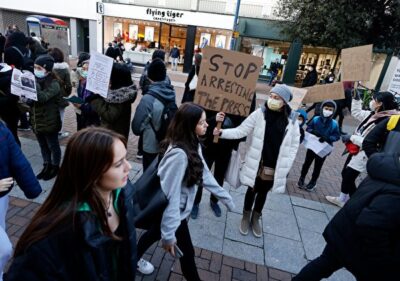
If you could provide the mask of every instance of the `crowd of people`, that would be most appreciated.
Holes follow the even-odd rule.
[[[151,244],[161,241],[164,250],[180,260],[183,275],[188,280],[200,280],[187,220],[198,219],[203,188],[210,192],[210,207],[216,217],[221,217],[221,203],[231,210],[235,208],[231,195],[223,187],[225,176],[232,153],[243,141],[245,153],[239,175],[241,185],[246,187],[242,219],[237,230],[243,235],[253,234],[260,239],[263,233],[260,221],[269,191],[285,193],[287,179],[301,143],[311,134],[320,142],[331,146],[342,138],[349,155],[343,168],[341,192],[337,197],[327,196],[328,201],[342,208],[325,229],[324,236],[327,244],[321,256],[307,265],[293,280],[321,280],[344,266],[360,280],[379,280],[378,276],[385,276],[384,280],[393,280],[399,273],[400,252],[399,247],[399,159],[400,112],[394,96],[387,92],[376,93],[370,104],[370,110],[362,110],[359,91],[352,87],[345,89],[351,101],[351,114],[361,122],[353,134],[341,134],[341,126],[334,119],[338,104],[332,100],[326,100],[315,106],[314,116],[309,121],[306,111],[291,108],[292,93],[289,87],[278,83],[271,89],[266,102],[257,109],[254,96],[250,115],[246,118],[204,109],[193,102],[202,56],[197,53],[187,81],[181,107],[177,106],[175,90],[167,74],[164,51],[156,50],[143,72],[138,89],[127,66],[117,62],[113,64],[107,98],[87,90],[86,86],[91,54],[81,52],[73,78],[61,50],[55,48],[41,50],[20,31],[15,30],[6,35],[4,64],[0,64],[0,189],[0,276],[12,254],[13,260],[3,280],[134,280],[135,273],[151,274],[155,267],[142,257]],[[137,242],[135,227],[137,214],[133,204],[134,185],[128,184],[131,166],[127,159],[127,146],[130,130],[139,137],[138,149],[142,156],[143,171],[156,166],[159,186],[167,202],[160,218],[149,221],[149,225]],[[5,217],[8,205],[8,195],[15,181],[30,199],[41,194],[40,180],[55,179],[52,190],[20,238],[13,253],[11,244],[5,230]],[[43,162],[43,169],[35,176],[29,163],[21,151],[17,130],[21,112],[21,103],[29,113],[29,122],[39,144]],[[308,148],[297,186],[309,192],[314,190],[327,155],[322,157]],[[36,79],[37,100],[20,99],[10,92],[12,68],[33,72]],[[63,126],[64,110],[70,103],[75,110],[77,131],[69,140],[63,158],[58,138]],[[366,170],[369,176],[357,187],[355,179]],[[142,96],[134,114],[131,107],[140,89]],[[314,168],[310,182],[304,181],[313,162]],[[221,138],[218,143],[213,142],[215,137]],[[309,82],[315,81],[310,73]],[[114,50],[119,46],[110,46]]]

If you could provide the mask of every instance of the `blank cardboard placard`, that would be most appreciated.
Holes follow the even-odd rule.
[[[372,51],[373,45],[366,45],[357,47],[342,49],[341,55],[342,59],[342,76],[341,81],[370,81],[370,74],[372,67]]]
[[[307,87],[307,94],[304,99],[302,103],[310,103],[321,102],[328,99],[336,100],[343,99],[345,98],[344,91],[343,83],[341,82],[336,82],[336,83],[317,85],[311,87]]]
[[[262,58],[238,52],[225,50],[220,48],[206,47],[203,51],[203,56],[194,99],[194,102],[209,110],[220,111],[234,115],[247,116],[250,112],[250,108],[253,97],[255,93],[256,85],[259,75],[260,68],[262,64]]]
[[[307,93],[307,88],[300,88],[288,86],[292,93],[293,97],[292,99],[289,103],[290,107],[294,110],[296,110],[300,108],[303,102],[303,99],[306,97]]]

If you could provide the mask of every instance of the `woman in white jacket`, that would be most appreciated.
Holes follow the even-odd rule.
[[[242,184],[248,186],[245,198],[243,215],[240,227],[240,231],[243,235],[247,235],[251,219],[251,223],[253,234],[257,237],[262,237],[262,229],[259,221],[266,199],[268,191],[272,188],[273,192],[284,193],[286,185],[286,179],[290,169],[296,156],[300,140],[300,134],[298,121],[296,112],[292,111],[288,104],[292,97],[290,89],[285,85],[277,85],[271,91],[265,106],[258,109],[245,119],[239,127],[232,129],[214,129],[214,135],[219,135],[225,139],[239,139],[247,136],[245,162],[240,171],[240,180]]]
[[[360,124],[352,135],[346,135],[342,136],[343,142],[348,143],[350,142],[359,147],[360,150],[355,155],[349,155],[344,165],[342,172],[342,176],[341,191],[339,196],[326,196],[327,201],[337,206],[342,207],[349,198],[356,190],[356,180],[359,175],[366,170],[366,165],[368,158],[362,147],[363,140],[374,127],[380,122],[388,117],[400,113],[397,110],[397,104],[392,94],[388,92],[379,92],[374,95],[370,103],[370,110],[362,110],[362,103],[358,92],[356,89],[353,93],[353,97],[351,111],[352,116],[361,122]]]

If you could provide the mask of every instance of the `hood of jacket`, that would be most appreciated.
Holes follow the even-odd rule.
[[[393,184],[400,186],[400,154],[398,153],[392,154],[394,153],[375,153],[370,158],[367,163],[367,171],[370,177],[376,180]]]
[[[60,63],[54,63],[53,69],[69,69],[69,67],[68,63],[64,62]]]
[[[170,102],[175,101],[175,92],[173,86],[168,84],[165,79],[164,81],[159,82],[155,82],[149,85],[148,95],[149,94],[151,94],[155,96],[161,100],[166,102]]]
[[[108,92],[107,97],[105,100],[106,102],[116,104],[120,104],[129,101],[132,103],[134,102],[137,96],[137,89],[135,84],[132,84],[132,85],[113,90],[109,89]]]
[[[0,66],[0,90],[4,92],[5,94],[9,93],[10,89],[11,81],[11,77],[13,69],[8,65],[4,63],[1,63]]]
[[[334,119],[333,118],[337,110],[337,105],[335,101],[331,100],[326,100],[322,102],[320,108],[320,116],[324,123],[328,120]],[[334,106],[334,110],[332,115],[328,117],[324,117],[323,114],[323,107],[328,103],[332,103]]]

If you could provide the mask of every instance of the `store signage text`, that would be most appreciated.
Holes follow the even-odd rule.
[[[179,18],[182,18],[184,14],[184,13],[171,10],[163,10],[147,8],[146,13],[147,15],[151,15],[155,21],[174,22]]]

